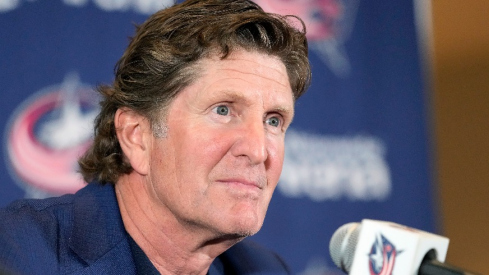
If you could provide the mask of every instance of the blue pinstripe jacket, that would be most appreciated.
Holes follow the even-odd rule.
[[[117,203],[113,186],[91,183],[75,194],[41,200],[29,199],[19,200],[0,210],[0,268],[5,273],[11,272],[15,274],[133,274],[137,273],[129,242],[129,237],[124,228]],[[244,241],[237,244],[217,258],[213,263],[209,271],[209,275],[232,274],[266,275],[279,274],[290,274],[286,266],[278,256],[250,242]]]

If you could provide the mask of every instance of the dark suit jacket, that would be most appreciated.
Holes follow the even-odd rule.
[[[0,269],[17,274],[137,274],[129,243],[128,235],[124,228],[117,203],[113,186],[92,183],[75,194],[40,200],[29,199],[15,202],[0,211]],[[287,267],[278,256],[252,243],[244,241],[237,244],[217,258],[213,263],[209,271],[209,275],[230,274],[289,274]]]

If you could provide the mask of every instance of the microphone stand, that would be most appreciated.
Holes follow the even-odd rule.
[[[418,275],[480,275],[482,274],[473,273],[463,270],[457,267],[452,266],[441,262],[436,259],[436,251],[432,250],[427,253],[419,269]]]

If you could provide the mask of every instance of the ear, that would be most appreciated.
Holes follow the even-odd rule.
[[[151,131],[150,123],[148,119],[132,110],[127,108],[119,109],[115,112],[114,122],[115,128],[118,140],[125,157],[132,167],[134,171],[142,175],[147,175],[149,168],[149,160],[150,138],[152,134]]]

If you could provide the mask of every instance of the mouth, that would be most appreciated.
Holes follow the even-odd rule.
[[[223,183],[227,184],[236,185],[246,187],[261,189],[263,189],[263,185],[256,181],[252,181],[241,179],[222,179],[224,180],[219,180],[217,181]]]
[[[259,195],[263,190],[265,185],[257,181],[252,181],[240,179],[236,179],[232,178],[234,179],[223,179],[216,181],[219,183],[227,187],[232,193],[240,196],[247,195],[251,195],[251,197],[255,197]]]

